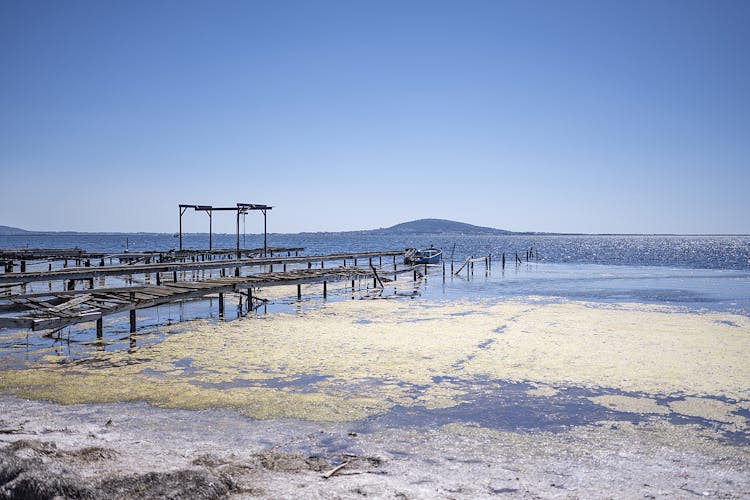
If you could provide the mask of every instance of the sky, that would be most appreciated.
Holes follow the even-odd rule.
[[[441,218],[517,231],[605,233],[750,233],[750,2],[721,0],[575,1],[348,1],[66,1],[4,0],[0,10],[0,224],[36,230],[177,232],[179,203],[231,206],[238,202],[272,205],[267,222],[271,232],[330,231],[380,228],[419,218]],[[190,212],[183,217],[185,231],[208,231],[206,214]],[[233,233],[235,219],[228,213],[214,215],[214,231]],[[262,232],[262,216],[248,215],[246,232]]]

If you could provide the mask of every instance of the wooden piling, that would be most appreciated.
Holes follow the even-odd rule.
[[[222,318],[224,317],[224,294],[219,292],[218,297],[219,313],[219,317]]]
[[[302,296],[301,288],[301,284],[297,284],[297,299],[300,300],[301,300]]]
[[[136,330],[136,320],[135,297],[135,293],[130,291],[129,298],[131,303],[131,307],[129,314],[130,329],[130,333],[134,333]]]
[[[103,335],[103,318],[99,317],[96,322],[96,335],[98,339],[101,339]]]
[[[323,297],[326,298],[327,298],[327,281],[323,281]]]

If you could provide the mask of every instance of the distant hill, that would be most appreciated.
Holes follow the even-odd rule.
[[[8,226],[0,225],[0,235],[11,235],[29,233],[29,231],[22,229]]]
[[[402,223],[386,228],[374,230],[373,232],[385,234],[392,234],[407,233],[411,234],[428,233],[449,233],[472,234],[486,234],[499,235],[512,234],[511,231],[487,227],[478,226],[460,222],[442,219],[421,219]]]

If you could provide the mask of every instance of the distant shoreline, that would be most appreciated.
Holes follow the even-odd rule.
[[[404,231],[392,232],[381,230],[360,230],[356,231],[309,231],[285,233],[281,232],[269,232],[268,236],[277,235],[289,236],[302,235],[365,235],[370,234],[374,236],[423,235],[441,234],[463,236],[570,236],[593,237],[599,236],[604,237],[636,236],[651,237],[706,237],[727,236],[748,237],[750,233],[577,233],[555,232],[510,232],[502,234],[475,232],[477,233],[469,233],[445,231],[425,232],[408,232]],[[10,232],[0,233],[0,237],[9,236],[90,235],[139,235],[168,236],[176,233],[170,232],[146,232],[142,231],[134,232],[108,231],[48,231],[20,230],[23,232]],[[208,236],[209,232],[183,232],[183,236]],[[213,236],[235,236],[236,233],[213,232]],[[243,233],[247,236],[263,236],[263,233]]]

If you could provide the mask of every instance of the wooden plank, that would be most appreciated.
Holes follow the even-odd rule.
[[[32,328],[34,324],[33,318],[23,317],[0,317],[0,328],[7,329],[13,329],[18,328],[25,329]]]
[[[86,294],[79,296],[57,306],[55,306],[49,309],[50,312],[58,313],[71,308],[79,305],[85,302],[91,298],[91,294]]]

